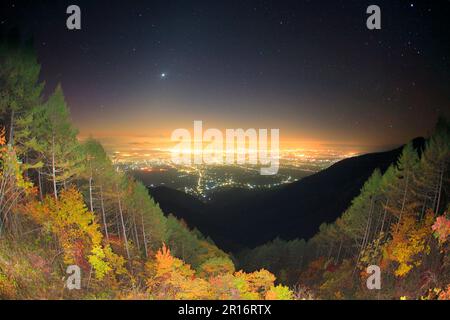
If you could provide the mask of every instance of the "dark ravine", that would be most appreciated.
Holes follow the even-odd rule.
[[[359,192],[365,182],[377,168],[384,172],[390,165],[396,162],[402,151],[401,147],[394,150],[363,155],[343,160],[324,170],[294,183],[272,190],[256,192],[245,190],[228,190],[226,196],[220,196],[217,201],[205,204],[197,199],[182,192],[163,187],[151,188],[149,192],[165,213],[170,213],[186,221],[190,227],[199,229],[203,234],[209,236],[223,249],[234,252],[246,247],[254,247],[265,243],[277,237],[287,240],[297,238],[310,238],[317,232],[320,224],[332,222],[342,214]],[[417,149],[421,149],[424,144],[424,139],[418,138],[412,142]]]

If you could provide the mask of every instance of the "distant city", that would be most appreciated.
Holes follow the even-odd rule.
[[[153,153],[146,159],[139,156],[139,154],[115,152],[113,158],[116,166],[122,170],[130,172],[138,179],[150,188],[163,186],[185,192],[203,201],[207,202],[214,199],[214,195],[222,191],[239,188],[259,190],[275,188],[285,184],[292,183],[326,168],[343,159],[358,155],[359,153],[345,150],[327,149],[294,149],[282,151],[280,157],[280,169],[277,175],[265,176],[260,175],[259,166],[243,165],[176,165],[171,162],[170,154],[162,151]]]

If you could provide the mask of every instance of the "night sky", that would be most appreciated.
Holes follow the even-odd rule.
[[[18,26],[25,35],[33,36],[48,94],[60,81],[65,92],[74,121],[82,136],[95,135],[111,149],[135,145],[157,146],[169,141],[172,130],[179,128],[192,129],[193,120],[204,120],[204,127],[231,128],[279,128],[282,145],[300,146],[304,143],[343,144],[377,147],[401,144],[416,136],[425,135],[431,130],[439,114],[450,114],[450,1],[405,1],[401,0],[341,1],[166,1],[44,1],[26,2],[2,0],[0,23],[2,28]],[[66,7],[71,4],[80,5],[82,12],[82,31],[66,30]],[[380,5],[382,12],[382,30],[371,31],[366,28],[366,7],[371,4]]]

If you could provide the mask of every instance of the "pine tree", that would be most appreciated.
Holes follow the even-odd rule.
[[[145,256],[147,256],[150,249],[157,250],[166,239],[166,225],[164,216],[161,210],[150,197],[146,188],[142,183],[132,180],[128,181],[129,191],[130,191],[124,202],[125,208],[128,218],[132,222],[133,228],[132,226],[133,239],[139,250],[144,252]]]
[[[419,156],[411,141],[404,147],[401,155],[397,163],[395,174],[395,179],[386,190],[390,196],[390,200],[387,209],[398,218],[397,227],[399,226],[405,212],[405,211],[412,212],[418,207],[417,202],[413,195],[413,176],[418,169],[419,161]]]
[[[30,44],[22,45],[14,45],[10,43],[2,43],[0,46],[0,114],[1,120],[8,131],[7,136],[7,141],[8,145],[15,146],[19,156],[23,155],[31,148],[35,142],[31,134],[30,127],[33,120],[33,110],[41,104],[41,96],[43,88],[43,84],[39,82],[40,66],[32,49]]]
[[[109,241],[108,203],[110,202],[111,194],[111,188],[114,184],[114,179],[116,175],[113,166],[102,145],[91,137],[84,142],[83,147],[85,155],[85,159],[84,170],[81,176],[87,180],[88,188],[89,207],[91,211],[101,215],[101,219],[106,239]]]
[[[58,186],[62,184],[66,186],[71,180],[82,172],[84,156],[82,149],[77,139],[77,131],[72,125],[62,89],[59,84],[54,93],[42,107],[36,113],[36,122],[35,131],[40,147],[40,157],[46,171],[45,174],[52,183],[54,198],[58,199]]]
[[[450,156],[450,122],[444,118],[439,118],[436,128],[433,134],[427,142],[426,146],[421,159],[419,169],[414,177],[416,185],[415,193],[422,202],[423,206],[422,212],[426,211],[426,209],[430,209],[439,214],[446,209],[444,204],[448,203],[449,185],[450,180],[449,176]]]

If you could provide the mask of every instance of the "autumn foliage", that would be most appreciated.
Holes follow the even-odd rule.
[[[62,191],[58,200],[56,200],[51,196],[47,196],[43,202],[37,201],[32,201],[25,206],[25,210],[36,223],[43,226],[42,231],[50,234],[56,237],[62,250],[65,264],[69,265],[74,264],[78,265],[88,271],[91,267],[95,272],[97,279],[103,279],[104,276],[115,270],[120,274],[125,272],[123,266],[125,262],[123,258],[121,258],[114,254],[108,244],[103,244],[103,236],[96,221],[95,215],[88,211],[83,201],[82,195],[75,188],[71,188]]]
[[[385,264],[390,261],[398,263],[394,272],[397,277],[402,277],[409,273],[412,268],[420,266],[422,262],[420,255],[425,255],[429,254],[430,250],[428,243],[429,238],[431,234],[431,227],[434,220],[434,216],[433,212],[428,212],[422,222],[417,222],[416,217],[408,215],[403,217],[403,220],[399,222],[399,225],[392,225],[392,240],[385,245],[384,254]]]
[[[269,272],[263,269],[252,273],[238,272],[233,272],[234,268],[230,261],[218,259],[206,265],[212,268],[205,273],[205,264],[198,273],[188,265],[179,259],[172,256],[170,250],[165,245],[156,253],[155,260],[147,263],[146,268],[148,276],[147,285],[149,294],[158,299],[253,299],[293,299],[293,293],[287,287],[277,286],[274,285],[275,277]]]
[[[438,217],[432,227],[432,231],[433,230],[436,237],[437,238],[438,238],[440,243],[442,244],[446,242],[448,239],[449,234],[450,236],[450,219],[447,219],[446,215],[445,214],[443,215]]]
[[[44,84],[39,82],[40,67],[34,54],[19,47],[0,43],[0,226],[0,299],[216,299],[281,300],[321,298],[330,299],[450,299],[449,203],[450,123],[444,118],[438,120],[435,131],[421,148],[409,143],[404,147],[398,160],[385,170],[376,169],[351,204],[335,222],[324,223],[311,239],[274,240],[267,244],[237,253],[233,258],[191,226],[171,215],[167,216],[149,195],[147,187],[115,166],[100,143],[92,138],[79,142],[61,84],[47,97],[43,95]],[[66,267],[74,264],[82,268],[82,291],[68,291],[64,280]],[[383,288],[379,291],[368,291],[365,282],[367,265],[379,265],[383,273]]]

